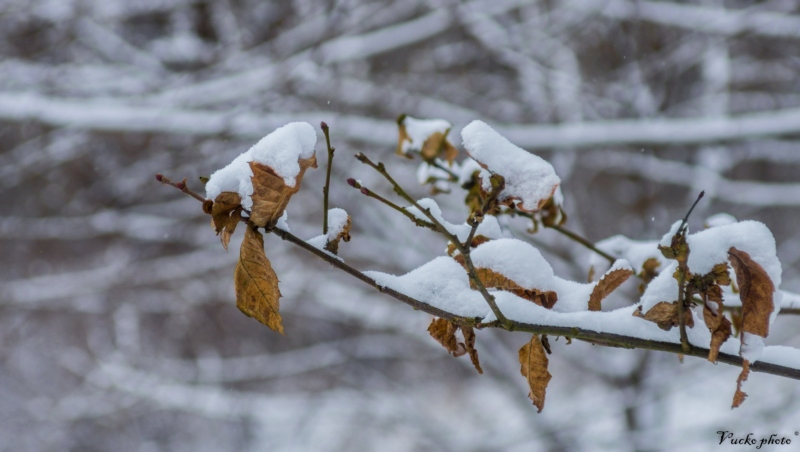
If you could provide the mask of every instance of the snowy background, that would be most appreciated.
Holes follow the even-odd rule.
[[[328,122],[337,149],[330,202],[353,215],[352,239],[339,253],[357,268],[402,274],[444,253],[444,242],[344,184],[352,176],[388,196],[392,193],[379,176],[350,157],[358,151],[385,162],[415,197],[427,196],[427,188],[416,185],[417,162],[394,157],[397,114],[449,119],[457,132],[474,118],[489,123],[514,143],[549,160],[561,178],[569,226],[595,242],[618,233],[637,239],[659,239],[704,188],[706,194],[689,223],[697,231],[706,217],[719,212],[764,222],[774,233],[783,270],[783,289],[800,292],[800,8],[795,0],[662,2],[617,0],[327,1],[177,0],[0,0],[0,450],[194,451],[639,450],[706,450],[718,446],[717,430],[792,437],[800,427],[800,386],[793,380],[753,373],[744,390],[751,395],[740,409],[729,410],[739,369],[688,357],[681,365],[675,355],[554,342],[546,407],[540,415],[530,403],[516,356],[528,335],[480,330],[477,343],[485,375],[477,375],[466,358],[454,359],[425,332],[430,319],[271,235],[265,238],[267,253],[281,281],[285,338],[244,316],[235,308],[232,278],[241,231],[225,254],[197,202],[153,180],[157,171],[201,189],[198,178],[223,166],[269,132],[290,121]],[[512,232],[536,245],[561,277],[584,282],[589,267],[587,251],[550,230],[526,235],[524,223],[513,223]],[[309,170],[288,209],[292,232],[305,239],[321,233],[323,169]],[[780,315],[766,343],[800,346],[798,316]],[[437,197],[447,220],[458,224],[466,217],[462,191]],[[632,304],[638,282],[632,280],[603,304],[607,308]]]

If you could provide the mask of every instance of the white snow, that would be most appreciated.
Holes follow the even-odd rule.
[[[448,121],[441,119],[418,119],[408,116],[406,116],[403,122],[405,129],[410,141],[404,141],[401,146],[401,151],[406,155],[411,151],[420,151],[426,139],[437,132],[443,134],[453,126]]]
[[[475,171],[485,171],[478,162],[471,158],[467,157],[462,163],[459,173],[459,178],[458,182],[460,186],[462,186],[470,181]]]
[[[718,213],[709,217],[705,220],[704,224],[706,228],[711,228],[725,225],[735,223],[738,221],[734,216],[726,213]]]
[[[595,246],[599,249],[615,257],[627,260],[636,272],[640,272],[643,266],[644,262],[651,258],[656,259],[661,263],[657,270],[661,271],[670,263],[662,254],[658,248],[658,241],[638,241],[630,239],[622,235],[616,235],[596,243]],[[608,261],[595,253],[592,253],[589,258],[589,263],[597,270],[601,271],[608,267]]]
[[[745,359],[746,359],[752,363],[759,359],[765,347],[763,338],[757,335],[751,334],[746,332],[742,332],[742,338],[740,348],[740,356]]]
[[[330,256],[342,261],[341,257],[332,253],[325,249],[326,244],[335,239],[341,233],[345,226],[349,215],[344,209],[338,208],[333,208],[328,210],[328,233],[316,236],[305,241],[307,243],[324,252]]]
[[[561,181],[550,164],[539,157],[519,148],[482,121],[476,120],[465,127],[461,133],[463,144],[470,156],[490,172],[501,175],[505,178],[505,187],[500,195],[500,199],[520,199],[519,209],[530,212],[537,211],[543,203],[553,195]],[[487,182],[487,178],[483,177],[484,187]]]
[[[290,228],[288,224],[288,209],[285,209],[282,215],[278,220],[276,224],[276,227],[283,230],[287,232],[290,232]]]
[[[298,160],[311,158],[315,153],[314,148],[317,137],[315,130],[311,125],[305,122],[293,122],[277,129],[263,138],[249,149],[235,158],[231,163],[213,173],[206,185],[206,198],[214,200],[220,193],[228,191],[239,193],[242,199],[242,206],[248,210],[253,206],[251,197],[253,190],[251,179],[253,175],[248,162],[254,161],[269,166],[282,178],[287,186],[294,187],[297,175],[301,172]]]
[[[471,289],[466,271],[452,258],[445,256],[441,256],[402,276],[396,276],[374,271],[367,271],[363,273],[372,278],[381,286],[390,288],[445,311],[464,317],[485,317],[490,310],[488,305],[479,292]]]

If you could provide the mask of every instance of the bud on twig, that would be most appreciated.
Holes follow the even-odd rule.
[[[365,195],[369,195],[370,192],[369,191],[367,188],[362,186],[360,192]]]
[[[326,122],[322,121],[321,120],[320,126],[323,131],[329,128]]]
[[[155,176],[156,180],[160,182],[164,181],[163,180],[163,175],[159,173],[158,172]]]
[[[352,187],[356,187],[357,183],[355,179],[353,178],[348,178],[346,182],[348,182],[346,183]]]

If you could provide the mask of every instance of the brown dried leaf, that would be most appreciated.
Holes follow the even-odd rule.
[[[281,295],[278,285],[279,281],[265,254],[263,236],[257,230],[247,227],[241,248],[240,255],[234,274],[234,279],[237,303],[237,307],[246,315],[254,318],[271,329],[283,334],[282,318],[279,312],[279,299]]]
[[[434,318],[428,328],[429,334],[448,350],[447,351],[455,356],[460,356],[466,353],[466,346],[458,343],[455,334],[458,328],[458,326],[446,319],[440,318]]]
[[[598,282],[593,289],[588,304],[589,311],[601,311],[601,301],[628,279],[633,273],[633,271],[628,269],[617,269],[605,274]]]
[[[475,367],[479,374],[483,373],[479,360],[477,351],[475,348],[476,336],[474,331],[472,327],[466,326],[461,326],[461,328],[465,341],[466,350],[470,357],[472,363],[474,367]]]
[[[717,315],[712,311],[708,304],[704,305],[703,313],[705,322],[712,335],[708,359],[711,362],[716,363],[721,345],[731,336],[731,322],[724,316],[721,302],[717,302]]]
[[[283,178],[270,167],[257,162],[249,162],[253,174],[252,181],[254,191],[251,197],[253,204],[250,216],[252,222],[258,226],[271,228],[282,215],[292,195],[298,191],[305,171],[309,168],[317,168],[316,155],[306,159],[299,160],[300,172],[296,177],[294,186],[290,187],[286,185]]]
[[[519,350],[519,361],[521,365],[521,373],[527,380],[530,391],[529,395],[534,405],[538,408],[538,412],[541,412],[544,406],[547,386],[552,376],[547,369],[549,360],[548,359],[543,345],[538,336],[534,334],[529,342]]]
[[[737,388],[734,396],[732,405],[732,409],[739,407],[743,403],[747,396],[747,394],[741,390],[742,385],[744,381],[746,381],[749,375],[749,364],[750,364],[748,360],[743,360],[743,367],[741,372],[737,380]]]
[[[410,155],[406,154],[403,150],[403,143],[407,141],[411,143],[411,139],[406,130],[404,123],[404,115],[399,118],[397,122],[399,131],[398,140],[398,144],[396,150],[396,155],[405,157],[410,159],[414,158]]]
[[[486,268],[476,268],[476,274],[486,288],[493,288],[505,290],[545,308],[551,309],[558,300],[558,296],[556,292],[552,291],[545,292],[537,289],[525,289],[505,276],[490,269]],[[471,287],[476,290],[474,283],[470,281]]]
[[[458,155],[458,151],[447,138],[447,135],[441,132],[435,132],[426,139],[421,148],[420,152],[423,159],[430,161],[438,157],[442,157],[451,164]]]
[[[324,249],[334,254],[338,254],[339,243],[341,239],[345,242],[349,242],[351,238],[350,234],[350,230],[352,226],[351,218],[348,214],[346,224],[333,240],[327,242]]]
[[[476,248],[481,245],[491,240],[491,239],[483,235],[477,235],[473,237],[471,244],[471,248]],[[451,242],[448,242],[447,250],[447,254],[452,257],[457,249],[456,245]],[[463,261],[462,264],[463,266]]]
[[[642,266],[642,270],[639,275],[643,281],[639,288],[639,292],[643,294],[648,284],[658,275],[658,271],[656,270],[660,265],[660,260],[651,257],[644,261]]]
[[[677,301],[670,303],[671,302],[662,301],[653,306],[648,312],[643,315],[641,311],[641,306],[633,312],[633,316],[642,318],[655,323],[662,329],[668,331],[675,326],[679,326],[679,307]],[[694,326],[694,320],[690,309],[685,309],[684,313],[685,317],[685,324],[690,328]]]
[[[203,205],[203,210],[212,215],[212,225],[219,236],[226,251],[232,235],[241,219],[241,198],[239,194],[234,192],[221,192],[213,202],[206,200]]]
[[[742,324],[741,331],[767,338],[769,331],[769,318],[774,309],[773,296],[775,289],[773,282],[761,265],[751,259],[748,253],[732,247],[728,250],[730,262],[736,273],[736,279],[740,289],[740,296],[742,303]]]

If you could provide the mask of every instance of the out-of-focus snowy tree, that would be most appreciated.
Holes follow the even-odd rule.
[[[237,256],[221,251],[198,204],[155,184],[151,176],[160,170],[194,179],[218,169],[270,131],[290,121],[328,122],[338,143],[331,198],[355,218],[346,259],[356,267],[401,274],[442,253],[441,240],[402,221],[341,183],[349,176],[378,187],[380,176],[346,162],[358,150],[390,162],[397,139],[394,119],[399,113],[449,119],[458,131],[474,118],[489,122],[513,142],[550,160],[561,178],[570,227],[595,242],[618,233],[637,239],[659,239],[703,188],[707,193],[690,226],[701,230],[703,218],[721,212],[766,223],[774,233],[783,270],[783,289],[799,291],[800,166],[800,7],[793,1],[471,0],[356,1],[154,0],[1,0],[0,7],[0,252],[0,442],[3,450],[699,450],[718,444],[717,430],[792,435],[800,419],[800,390],[792,380],[751,374],[748,403],[730,412],[730,389],[739,369],[691,358],[680,364],[674,355],[553,342],[548,409],[539,415],[526,398],[516,354],[526,338],[497,331],[483,332],[479,344],[485,375],[476,375],[467,361],[450,359],[425,331],[430,317],[407,308],[269,236],[266,245],[273,264],[281,267],[285,338],[240,315],[234,304],[231,277]],[[548,229],[528,237],[524,230],[511,230],[538,246],[561,276],[585,280],[589,265],[587,250]],[[292,231],[303,238],[319,234],[324,171],[311,171],[288,209]],[[768,342],[800,346],[796,317],[781,315]],[[466,216],[460,193],[436,198],[448,216]],[[394,166],[399,179],[414,185],[417,163],[398,159]],[[611,298],[612,306],[630,304],[636,288]]]

